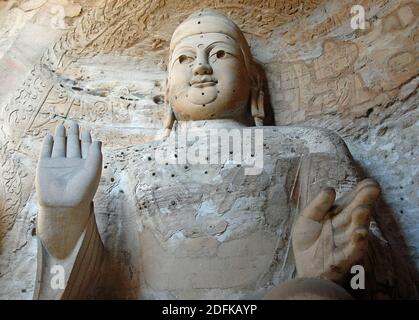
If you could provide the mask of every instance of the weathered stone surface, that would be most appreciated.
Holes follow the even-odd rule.
[[[166,109],[164,99],[168,43],[175,26],[193,11],[205,7],[216,7],[232,17],[246,33],[253,54],[265,70],[274,122],[278,125],[299,124],[320,126],[336,131],[344,138],[352,154],[366,173],[381,184],[386,211],[377,214],[377,220],[388,226],[383,232],[393,248],[401,248],[406,241],[409,257],[419,267],[418,130],[418,58],[418,4],[413,1],[361,1],[366,8],[367,30],[352,30],[350,26],[350,7],[360,1],[281,1],[271,5],[260,1],[247,1],[243,4],[224,5],[215,1],[98,1],[83,2],[79,17],[76,3],[69,8],[64,27],[50,10],[54,5],[68,5],[71,1],[11,1],[0,4],[0,234],[1,242],[0,277],[2,298],[31,298],[34,284],[36,252],[36,197],[33,193],[34,173],[42,137],[64,119],[77,119],[83,128],[91,128],[96,139],[102,140],[105,146],[121,151],[104,160],[104,174],[97,200],[103,242],[110,244],[116,235],[121,240],[110,249],[118,257],[119,265],[110,267],[121,273],[120,285],[110,295],[138,297],[139,272],[130,264],[148,251],[127,250],[124,243],[142,241],[136,233],[136,213],[127,209],[136,205],[137,199],[127,194],[126,190],[136,190],[125,168],[115,175],[111,164],[117,162],[120,166],[136,157],[120,153],[128,146],[153,140],[162,123]],[[232,227],[229,221],[211,221],[205,230],[191,228],[186,233],[187,239],[176,239],[176,235],[165,234],[184,245],[178,254],[194,256],[202,240],[207,255],[217,252],[222,258],[242,249],[232,239],[219,244],[212,240],[205,242],[202,234],[219,237]],[[158,284],[165,280],[151,268],[143,270]],[[227,198],[221,205],[226,212],[233,206],[246,205]],[[205,201],[198,214],[204,216],[213,203]],[[267,209],[266,220],[273,224],[278,223],[274,214]],[[182,288],[181,297],[194,297],[194,292]],[[157,251],[160,245],[148,239],[147,245]],[[274,199],[281,192],[273,190],[265,196]],[[175,288],[180,284],[170,283]]]

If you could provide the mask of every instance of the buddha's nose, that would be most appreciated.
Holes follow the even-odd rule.
[[[195,61],[195,64],[192,70],[192,72],[194,76],[199,75],[212,74],[213,72],[212,67],[208,64],[208,59],[205,52],[201,51],[197,53],[197,57]]]

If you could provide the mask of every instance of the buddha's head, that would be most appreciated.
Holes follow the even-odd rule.
[[[172,110],[175,118],[182,121],[232,118],[237,119],[244,119],[246,114],[262,118],[263,108],[258,110],[259,91],[260,86],[248,44],[242,32],[234,22],[225,16],[213,10],[206,10],[194,13],[178,26],[171,38],[166,99]]]

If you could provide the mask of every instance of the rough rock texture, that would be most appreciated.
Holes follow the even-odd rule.
[[[100,228],[110,252],[110,261],[117,261],[114,268],[104,268],[103,286],[97,291],[108,296],[136,297],[149,298],[212,299],[227,299],[260,298],[270,288],[291,278],[295,273],[295,268],[290,239],[291,227],[296,216],[296,201],[302,208],[324,184],[337,187],[338,195],[350,190],[357,180],[356,172],[349,161],[344,145],[317,129],[286,127],[268,127],[254,130],[264,130],[263,170],[259,175],[244,175],[245,166],[239,166],[231,162],[210,165],[184,163],[181,159],[184,150],[206,149],[205,139],[181,144],[173,131],[170,140],[152,142],[125,148],[109,148],[103,176],[104,184],[111,183],[112,188],[98,191],[96,211]],[[214,148],[210,158],[219,156],[219,148]],[[122,275],[119,282],[113,280],[115,274]],[[304,167],[304,162],[311,162],[308,170]],[[329,170],[325,170],[322,162],[329,164]],[[199,132],[208,134],[204,125]],[[250,138],[255,138],[255,133],[249,133]],[[171,148],[177,141],[179,146]],[[312,179],[320,182],[309,183]]]
[[[118,148],[153,140],[160,126],[165,112],[164,97],[168,43],[175,26],[191,12],[204,7],[218,8],[234,19],[246,33],[253,54],[265,71],[274,123],[278,125],[299,124],[318,126],[334,130],[344,138],[353,156],[367,175],[377,179],[383,190],[381,211],[377,213],[376,220],[386,226],[385,235],[396,253],[412,261],[412,266],[419,267],[418,122],[418,23],[419,5],[414,1],[391,0],[345,1],[298,0],[273,2],[263,1],[233,1],[227,5],[217,1],[146,1],[98,0],[78,5],[76,1],[58,0],[30,1],[0,1],[0,298],[31,298],[34,286],[36,262],[36,196],[33,192],[34,173],[42,136],[64,119],[77,119],[83,128],[92,128],[96,139],[101,139],[106,147]],[[125,199],[118,184],[104,179],[100,189],[122,199],[108,204],[106,211],[109,218],[105,225],[108,234],[114,230],[123,240],[137,242],[137,234],[125,232],[132,223],[132,218],[115,219],[123,206],[136,199]],[[358,3],[365,7],[367,23],[366,30],[352,30],[350,26],[350,7]],[[133,258],[122,248],[119,254],[128,261]]]

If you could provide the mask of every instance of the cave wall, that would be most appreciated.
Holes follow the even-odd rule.
[[[217,8],[233,18],[245,33],[255,58],[265,70],[269,95],[269,107],[273,110],[275,125],[307,125],[324,127],[338,132],[345,140],[353,156],[367,176],[375,178],[382,187],[382,203],[376,219],[389,227],[386,236],[402,257],[405,253],[403,246],[407,246],[405,259],[412,260],[412,266],[419,267],[419,236],[418,93],[418,21],[419,5],[414,1],[390,0],[355,1],[321,0],[265,1],[231,1],[226,4],[220,1],[143,1],[99,0],[91,1],[41,0],[19,1],[0,1],[0,208],[0,278],[2,282],[0,297],[31,298],[36,265],[36,201],[33,192],[34,170],[43,135],[64,119],[77,119],[82,127],[92,129],[95,137],[110,146],[121,146],[153,140],[162,123],[165,111],[164,98],[168,46],[173,29],[193,11],[206,7]],[[362,4],[366,11],[366,30],[353,30],[350,26],[351,6]]]

